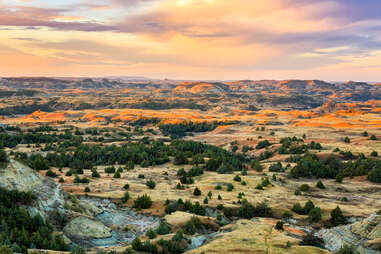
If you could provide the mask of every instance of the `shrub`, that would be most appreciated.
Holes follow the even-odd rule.
[[[156,231],[155,231],[151,229],[150,229],[146,232],[146,236],[150,239],[153,239],[157,237],[157,235]]]
[[[294,195],[301,195],[302,194],[300,190],[298,188],[296,191],[295,189]]]
[[[124,194],[124,195],[121,200],[122,202],[123,203],[129,202],[128,201],[130,198],[129,192],[127,190]]]
[[[265,140],[261,141],[257,144],[256,149],[261,149],[271,146],[271,144],[268,140]]]
[[[197,186],[194,190],[193,195],[195,196],[199,196],[203,193],[201,191]]]
[[[128,161],[126,164],[126,168],[127,170],[131,170],[134,169],[135,165],[133,161]]]
[[[185,156],[184,153],[180,152],[178,153],[177,153],[174,159],[173,164],[176,165],[181,165],[188,164],[188,160]]]
[[[183,176],[180,178],[180,182],[183,184],[192,184],[194,183],[194,179],[190,177],[188,177],[184,175],[185,176]]]
[[[7,157],[7,153],[2,149],[0,149],[0,163],[4,163],[8,161]]]
[[[125,184],[123,187],[123,189],[127,190],[131,187],[130,186],[129,184]]]
[[[171,231],[171,230],[167,223],[161,222],[159,226],[156,231],[158,233],[156,234],[162,235],[166,235],[170,233]]]
[[[134,208],[143,209],[147,209],[151,207],[152,205],[152,201],[150,197],[146,194],[142,195],[144,196],[138,196],[134,201]]]
[[[379,166],[380,167],[376,167],[372,169],[369,173],[367,177],[367,181],[368,180],[375,183],[381,183],[381,167]]]
[[[81,179],[78,175],[76,175],[74,181],[74,183],[83,183],[85,184],[90,182],[90,181],[89,179],[85,177]]]
[[[278,163],[270,165],[269,170],[271,172],[284,172],[285,170],[280,162],[278,162]]]
[[[233,209],[232,208],[224,207],[223,211],[224,215],[224,216],[229,217],[233,216]]]
[[[190,235],[191,235],[195,234],[198,230],[202,229],[203,225],[201,221],[198,217],[193,217],[185,224],[184,228],[184,232]]]
[[[259,203],[255,206],[250,203],[245,199],[242,202],[240,207],[238,211],[238,216],[242,218],[250,219],[254,217],[269,217],[273,214],[271,209],[265,201],[260,203]]]
[[[303,185],[299,186],[299,190],[305,192],[309,191],[310,188],[308,184],[301,184]]]
[[[300,214],[304,214],[304,211],[300,203],[298,202],[299,203],[295,203],[292,209],[292,211],[294,211],[296,213],[302,215]]]
[[[178,230],[174,236],[173,236],[172,240],[178,242],[182,241],[184,237],[183,238],[183,233],[180,229],[179,232]]]
[[[262,172],[263,171],[263,167],[259,161],[255,160],[253,161],[252,161],[251,165],[252,169],[258,172]]]
[[[2,245],[0,248],[0,253],[3,254],[13,254],[13,250],[8,246],[6,245]]]
[[[116,173],[115,171],[113,178],[121,178],[121,175],[119,171],[117,171]]]
[[[232,183],[228,183],[227,186],[227,191],[230,192],[234,189],[234,185]]]
[[[335,179],[336,182],[338,183],[342,183],[344,178],[345,177],[341,174],[338,174]]]
[[[325,187],[322,181],[319,180],[316,185],[317,188],[321,189],[325,189]]]
[[[133,250],[138,251],[142,251],[143,249],[143,245],[141,241],[137,236],[132,242],[132,246]]]
[[[176,189],[180,190],[184,190],[185,188],[185,186],[180,183],[179,182],[176,186]]]
[[[348,202],[349,201],[347,197],[343,197],[339,200],[343,202]]]
[[[205,197],[203,201],[204,204],[208,204],[208,197]]]
[[[278,221],[275,226],[276,231],[277,230],[281,230],[280,231],[284,230],[284,223],[282,221]]]
[[[351,141],[349,137],[345,137],[344,140],[345,143],[350,143]]]
[[[331,212],[331,217],[330,221],[333,226],[337,226],[340,225],[345,224],[346,219],[345,218],[339,206],[338,206],[333,210]]]
[[[105,173],[109,174],[117,172],[116,171],[116,170],[114,166],[110,166],[112,167],[107,167],[104,169]]]
[[[50,169],[46,172],[46,176],[51,177],[56,177],[57,176],[55,172],[54,172]]]
[[[261,184],[257,184],[257,186],[255,188],[259,190],[264,190],[263,186]]]
[[[358,254],[358,252],[356,251],[354,246],[344,245],[345,246],[341,247],[339,251],[335,253],[338,254]]]
[[[216,185],[214,189],[217,190],[222,190],[222,186],[220,185]]]
[[[377,140],[377,137],[375,135],[371,135],[370,140]]]
[[[218,195],[218,200],[222,200],[222,199],[221,195]]]
[[[101,177],[100,176],[100,175],[95,168],[93,171],[92,169],[92,177],[97,178]]]
[[[140,179],[144,179],[145,178],[144,174],[139,174],[138,177]]]
[[[376,151],[372,151],[370,155],[370,156],[374,157],[378,157],[378,152]]]
[[[237,182],[241,182],[242,179],[241,178],[239,175],[236,175],[233,180]]]
[[[150,161],[146,160],[145,160],[141,162],[140,165],[141,167],[146,168],[150,166],[151,165]]]
[[[223,204],[218,204],[216,207],[217,210],[223,210],[224,208]]]
[[[64,178],[60,177],[59,179],[59,183],[64,183],[64,181],[65,183]]]
[[[310,200],[308,200],[305,204],[303,209],[304,213],[304,214],[308,214],[311,210],[315,208],[315,207],[314,203]]]
[[[155,180],[154,182],[151,178],[150,181],[149,179],[146,183],[146,187],[147,185],[150,189],[154,189],[156,186]]]
[[[292,218],[292,214],[288,211],[285,211],[282,216],[282,218],[287,219]]]
[[[265,187],[271,184],[268,178],[268,177],[264,178],[263,177],[261,184],[261,185]]]
[[[84,190],[84,192],[88,193],[89,192],[91,191],[89,187],[87,185]]]
[[[316,222],[320,221],[322,217],[321,213],[321,209],[318,207],[316,207],[312,209],[308,214],[308,220],[311,222]]]

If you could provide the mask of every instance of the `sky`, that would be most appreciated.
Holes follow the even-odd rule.
[[[334,81],[381,81],[381,0],[376,0],[0,0],[0,76],[52,76],[65,77],[143,76],[153,78],[223,80],[246,79],[320,79]]]

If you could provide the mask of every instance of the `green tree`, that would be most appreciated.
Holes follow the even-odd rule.
[[[130,199],[130,195],[128,191],[126,191],[123,196],[121,200],[122,202],[123,203],[129,202],[127,201]]]
[[[173,162],[175,166],[176,165],[181,165],[188,164],[188,160],[185,156],[184,153],[180,152],[178,152],[175,157]]]
[[[325,186],[322,181],[319,180],[316,185],[317,188],[321,189],[325,189]]]
[[[143,209],[147,209],[151,207],[152,205],[152,201],[150,197],[146,194],[139,196],[134,200],[134,207],[136,208]]]
[[[275,229],[282,231],[284,230],[284,223],[282,221],[278,221],[275,226]]]
[[[156,185],[156,182],[151,179],[146,182],[146,186],[150,188],[151,189],[155,189]]]
[[[308,217],[309,221],[314,222],[318,222],[320,221],[322,217],[321,210],[319,207],[317,207],[313,208],[308,214]]]
[[[369,173],[367,177],[367,181],[368,180],[375,183],[381,183],[381,166],[376,166],[378,167],[373,168]]]
[[[197,186],[194,190],[193,195],[195,196],[199,196],[203,193],[201,191]]]
[[[336,208],[331,211],[331,217],[330,221],[333,226],[337,226],[340,225],[345,224],[345,218],[339,206],[336,207]]]
[[[119,171],[117,171],[116,173],[115,171],[113,178],[121,178],[121,175]]]

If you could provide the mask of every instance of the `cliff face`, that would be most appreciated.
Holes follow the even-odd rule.
[[[380,253],[381,249],[381,215],[374,214],[369,217],[357,222],[348,225],[340,226],[329,229],[325,229],[318,231],[316,235],[324,239],[326,248],[333,252],[337,251],[344,245],[351,245],[356,246],[356,250],[361,254],[373,254]]]

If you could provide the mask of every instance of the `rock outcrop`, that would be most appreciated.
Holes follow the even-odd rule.
[[[352,224],[341,226],[336,227],[329,229],[324,229],[317,232],[316,235],[322,238],[325,242],[325,247],[329,250],[335,252],[339,250],[343,245],[351,245],[355,246],[357,251],[361,254],[375,254],[380,253],[381,249],[381,215],[374,214],[369,217],[358,222]]]
[[[58,209],[59,210],[64,211],[64,194],[59,184],[48,178],[41,175],[37,172],[25,165],[11,158],[6,168],[0,170],[0,186],[11,189],[15,189],[19,191],[31,191],[36,198],[36,203],[33,207],[29,207],[28,210],[33,214],[39,213],[42,217],[47,218]]]

